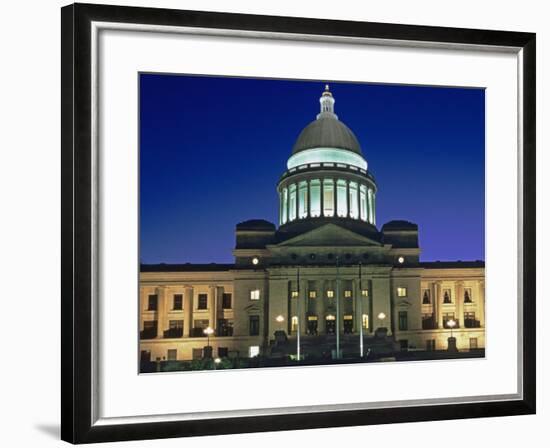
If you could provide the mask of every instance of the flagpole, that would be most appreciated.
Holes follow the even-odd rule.
[[[339,276],[339,258],[337,255],[336,260],[336,359],[340,359],[340,314],[339,305],[340,299]]]
[[[300,324],[300,290],[300,275],[299,266],[297,269],[297,304],[296,302],[297,310],[297,361],[300,361],[301,354],[300,351],[300,329],[301,331]]]
[[[358,302],[359,308],[359,318],[360,330],[359,334],[360,340],[360,357],[363,358],[364,352],[363,329],[363,299],[362,276],[362,265],[363,264],[359,263],[359,293],[358,297],[359,303]]]

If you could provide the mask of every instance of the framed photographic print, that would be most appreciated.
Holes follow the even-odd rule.
[[[62,439],[76,443],[527,414],[535,412],[535,34],[525,33],[95,5],[75,4],[62,8]]]

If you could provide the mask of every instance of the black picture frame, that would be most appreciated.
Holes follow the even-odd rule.
[[[83,4],[74,4],[62,8],[61,60],[62,114],[62,285],[61,334],[62,346],[61,377],[62,393],[61,438],[68,442],[81,443],[299,429],[515,415],[536,413],[535,271],[536,267],[535,178],[535,59],[536,39],[533,33],[465,29],[282,17]],[[522,312],[523,326],[523,398],[518,400],[384,408],[276,415],[113,425],[94,426],[92,412],[93,351],[92,342],[92,219],[91,100],[91,25],[92,21],[101,21],[303,34],[370,38],[451,44],[475,44],[489,47],[504,46],[517,48],[522,51],[523,108],[521,112],[523,135],[523,195],[521,203],[523,208],[522,274],[523,298]]]

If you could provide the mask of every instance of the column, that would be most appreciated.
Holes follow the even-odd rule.
[[[216,314],[217,306],[217,289],[215,285],[211,285],[209,288],[209,326],[214,330],[216,330],[217,323],[216,320],[217,312]]]
[[[311,191],[310,184],[311,184],[310,180],[306,180],[306,194],[307,208],[306,206],[307,214],[307,218],[310,218],[311,216]]]
[[[318,327],[318,334],[320,335],[325,334],[326,330],[325,321],[325,299],[326,301],[327,280],[320,280],[320,293],[318,299],[317,305]]]
[[[480,326],[485,329],[485,280],[480,280],[477,285],[477,291],[478,291],[476,300],[477,304],[477,311],[479,315]],[[477,319],[477,314],[476,317]]]
[[[368,279],[367,284],[367,288],[368,292],[367,303],[368,317],[369,321],[368,323],[369,325],[368,330],[369,334],[374,332],[375,324],[375,318],[373,308],[373,288],[372,281]]]
[[[372,322],[375,329],[382,326],[386,327],[388,330],[388,335],[391,335],[392,324],[391,303],[393,292],[390,287],[390,280],[387,276],[383,278],[377,278],[372,280],[373,288],[373,293],[372,297],[373,303],[373,313]],[[381,312],[385,314],[385,317],[384,321],[379,321],[378,316]]]
[[[437,327],[439,328],[443,328],[443,318],[442,303],[442,299],[441,282],[435,282],[435,294],[436,294],[434,303],[438,304],[437,305]]]
[[[193,288],[190,286],[185,286],[184,289],[184,337],[190,337],[193,324],[192,317],[193,319]]]
[[[435,282],[431,282],[433,283],[430,283],[430,299],[432,306],[432,314],[436,329],[437,328],[439,328],[438,314],[437,291],[437,286]]]
[[[363,304],[359,302],[363,300],[358,280],[353,278],[352,282],[353,286],[354,302],[354,329],[357,334],[361,333],[360,332],[362,323]]]
[[[346,181],[346,198],[347,208],[346,217],[350,218],[350,210],[351,206],[350,199],[350,183],[347,179]]]
[[[457,301],[455,309],[457,314],[456,317],[458,319],[459,327],[464,329],[464,284],[461,280],[457,282],[455,282],[456,300]]]
[[[167,309],[168,311],[167,301],[166,286],[161,286],[156,289],[156,293],[158,298],[157,309],[157,338],[164,338],[164,332],[167,328]]]
[[[300,326],[301,335],[305,335],[307,332],[307,317],[309,304],[308,291],[307,289],[308,281],[305,279],[300,278],[300,290],[299,297],[297,298],[300,302],[297,315],[299,320]]]
[[[324,215],[324,179],[322,178],[320,178],[320,217],[323,217]]]

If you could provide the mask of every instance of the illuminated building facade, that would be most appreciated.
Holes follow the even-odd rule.
[[[382,347],[391,352],[448,350],[473,351],[485,347],[484,263],[480,261],[462,262],[421,262],[419,258],[418,225],[405,221],[392,221],[376,228],[376,183],[356,137],[334,112],[335,99],[327,86],[320,99],[320,111],[315,120],[303,129],[294,146],[285,171],[278,182],[279,208],[278,226],[264,220],[254,219],[237,224],[233,264],[142,265],[140,275],[140,347],[142,360],[188,360],[206,357],[298,356],[302,359],[319,357],[342,358],[365,357]]]

